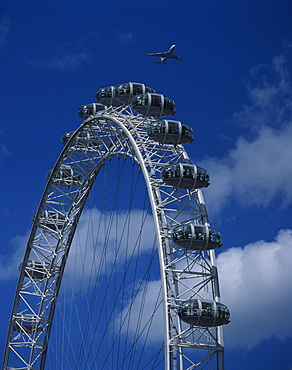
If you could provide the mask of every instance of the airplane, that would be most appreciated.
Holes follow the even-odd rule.
[[[149,56],[159,56],[161,57],[161,61],[160,62],[156,62],[154,63],[163,64],[167,64],[166,61],[168,59],[175,59],[184,61],[183,60],[183,59],[177,55],[173,53],[174,49],[175,49],[176,45],[172,45],[168,51],[167,52],[155,53],[146,54]]]

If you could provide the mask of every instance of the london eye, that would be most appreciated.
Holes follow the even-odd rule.
[[[222,326],[229,323],[229,309],[221,302],[215,251],[223,245],[220,232],[210,225],[202,190],[211,184],[208,171],[191,162],[185,147],[195,139],[193,129],[188,124],[168,118],[176,113],[175,101],[140,83],[129,82],[97,89],[96,102],[82,105],[77,113],[83,122],[78,129],[64,133],[62,140],[64,147],[54,167],[46,171],[47,183],[38,208],[32,218],[32,226],[20,270],[9,326],[2,370],[99,369],[158,369],[163,370],[224,369],[224,348]]]

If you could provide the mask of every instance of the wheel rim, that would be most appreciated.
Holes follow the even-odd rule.
[[[147,136],[145,128],[150,119],[136,114],[126,107],[122,110],[110,108],[86,120],[70,139],[60,156],[50,176],[33,225],[21,271],[9,329],[6,354],[4,361],[4,369],[44,369],[46,357],[49,363],[56,354],[53,345],[66,340],[56,335],[54,340],[52,325],[59,292],[70,248],[78,223],[82,224],[81,213],[91,188],[95,181],[112,157],[118,158],[122,156],[140,167],[144,176],[149,204],[143,207],[143,212],[151,208],[155,231],[155,243],[160,247],[149,254],[151,261],[155,255],[159,254],[160,286],[159,293],[155,298],[154,310],[157,317],[163,317],[165,337],[155,354],[142,361],[142,353],[133,355],[132,347],[127,347],[125,354],[120,356],[120,350],[113,349],[113,345],[106,344],[107,353],[102,360],[97,356],[105,351],[103,345],[92,345],[97,330],[97,324],[91,323],[91,344],[84,345],[83,333],[81,335],[82,349],[57,361],[57,365],[62,368],[73,368],[77,362],[79,368],[90,369],[99,367],[102,361],[102,368],[145,368],[149,366],[170,369],[196,368],[223,351],[220,329],[186,327],[178,321],[177,311],[178,303],[188,295],[210,296],[214,299],[219,299],[219,290],[215,288],[218,279],[213,251],[202,252],[177,250],[171,243],[169,235],[172,227],[185,220],[194,220],[202,224],[208,224],[208,219],[201,192],[195,189],[189,190],[174,189],[162,183],[161,178],[157,175],[166,164],[180,161],[189,162],[188,156],[182,146],[160,145],[151,141]],[[35,278],[27,275],[27,266],[31,259],[50,264],[46,271],[46,278],[36,282]],[[40,223],[44,211],[52,211],[66,218],[62,226],[47,227]],[[25,329],[25,325],[21,324],[21,330],[15,332],[15,324],[19,311],[26,319],[29,314],[37,318],[38,325],[29,333]],[[130,314],[123,313],[117,314],[114,307],[110,309],[109,323],[114,315],[124,326],[131,326],[132,307],[130,303]],[[188,354],[191,348],[203,349],[209,351],[198,361]],[[137,289],[132,297],[147,297],[148,283],[141,283],[144,287],[144,295]],[[152,333],[150,327],[144,328],[142,317],[137,321],[142,332]],[[67,347],[72,347],[72,332],[67,330],[71,334],[66,336]],[[62,320],[55,326],[61,326],[65,318],[71,314],[60,314],[56,317]],[[138,349],[137,338],[143,338],[142,333],[136,331],[133,341]],[[112,324],[107,324],[105,332],[110,331],[115,334]],[[83,307],[83,317],[77,326],[87,326],[83,320],[85,316]],[[73,364],[69,367],[67,359],[73,359]],[[122,297],[125,293],[116,297],[114,302]],[[124,339],[111,339],[115,343]],[[84,135],[80,135],[84,130],[87,134],[85,140]],[[123,312],[128,303],[121,306]],[[155,322],[154,315],[148,321]],[[158,279],[156,274],[149,279]],[[195,272],[199,266],[202,272]],[[95,213],[101,212],[96,206]],[[140,310],[145,311],[145,303]],[[117,214],[112,219],[121,217]],[[97,322],[104,322],[100,317]],[[52,368],[56,367],[56,363],[52,364]],[[200,344],[196,338],[200,338]],[[206,289],[209,285],[211,290]]]

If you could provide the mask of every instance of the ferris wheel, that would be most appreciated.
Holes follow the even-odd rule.
[[[47,172],[48,181],[36,213],[32,217],[33,223],[22,264],[10,320],[2,370],[101,369],[158,369],[163,370],[209,369],[224,370],[222,325],[229,323],[229,310],[220,300],[218,277],[214,250],[222,246],[222,239],[219,231],[211,227],[201,189],[209,186],[210,180],[206,170],[191,163],[184,146],[194,140],[193,128],[181,122],[163,118],[175,114],[175,102],[143,84],[130,82],[101,88],[96,93],[97,103],[83,104],[78,113],[83,122],[77,130],[64,133],[62,140],[64,147],[54,167]]]

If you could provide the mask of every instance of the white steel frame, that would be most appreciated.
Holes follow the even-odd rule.
[[[217,370],[224,370],[222,327],[208,328],[185,325],[179,320],[177,310],[179,303],[187,299],[194,298],[220,300],[218,277],[214,250],[201,252],[179,248],[174,245],[170,237],[170,229],[184,221],[191,221],[195,223],[209,226],[208,216],[201,190],[196,189],[190,190],[175,189],[165,184],[161,178],[161,171],[167,164],[181,162],[190,163],[187,153],[182,145],[160,144],[151,140],[145,130],[146,125],[155,119],[134,113],[129,107],[110,107],[88,118],[75,132],[63,150],[50,176],[33,223],[22,266],[11,316],[2,370],[14,369],[21,370],[28,369],[43,370],[45,366],[46,353],[58,294],[70,246],[86,199],[93,183],[106,158],[116,155],[130,156],[140,167],[143,173],[152,207],[158,242],[165,323],[165,370],[202,369],[211,358],[215,361]],[[82,180],[69,178],[66,187],[54,179],[63,165],[70,166],[82,174]],[[57,213],[63,221],[62,227],[49,228],[40,222],[44,211]],[[26,268],[30,260],[38,261],[43,264],[46,278],[39,280],[32,277]],[[20,318],[31,319],[33,328],[29,331]]]

